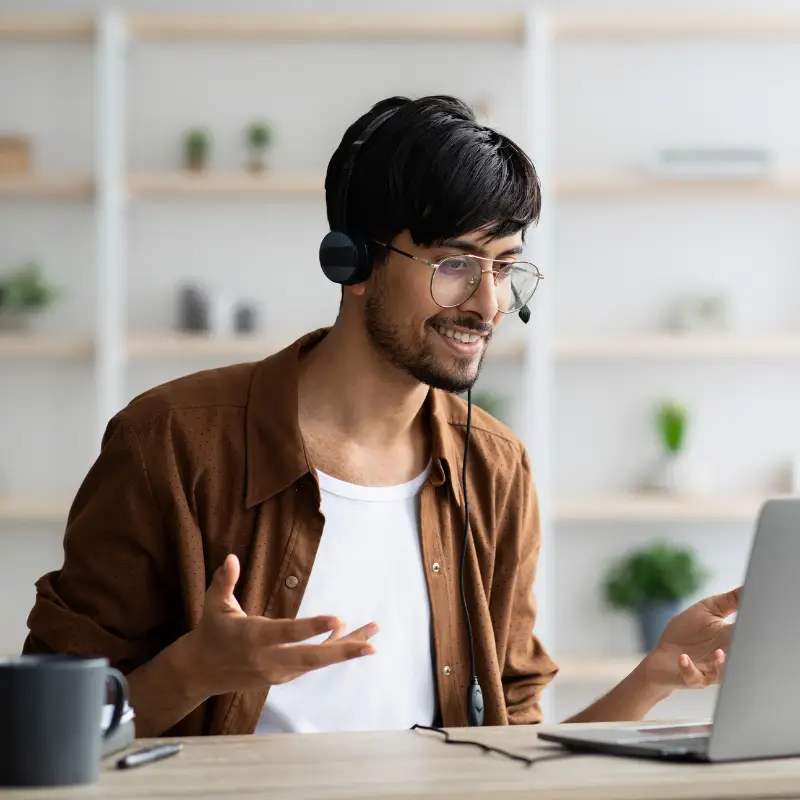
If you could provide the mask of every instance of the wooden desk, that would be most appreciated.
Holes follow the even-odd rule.
[[[185,739],[185,749],[175,757],[124,772],[114,768],[115,756],[105,762],[99,784],[66,790],[0,791],[1,800],[74,800],[93,797],[108,800],[174,800],[178,798],[285,798],[292,800],[331,798],[419,799],[424,798],[511,798],[573,800],[642,800],[738,798],[800,798],[800,759],[749,762],[726,765],[696,765],[581,755],[529,766],[470,747],[444,744],[441,737],[422,731],[392,733],[285,735]],[[452,731],[454,737],[473,738],[530,756],[560,751],[558,747],[537,742],[535,726]]]

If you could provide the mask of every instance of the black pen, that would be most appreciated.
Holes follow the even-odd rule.
[[[123,769],[132,768],[166,758],[179,753],[183,748],[183,744],[163,744],[143,749],[129,754],[121,758],[117,762],[117,769]]]

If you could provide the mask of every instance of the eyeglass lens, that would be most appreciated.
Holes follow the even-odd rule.
[[[467,301],[476,291],[482,278],[482,262],[470,256],[454,256],[443,260],[438,266],[432,277],[431,290],[432,297],[437,304],[446,308],[458,306]],[[512,313],[522,308],[530,299],[536,290],[539,280],[538,273],[533,265],[522,262],[514,262],[500,267],[494,271],[495,281],[495,289],[499,310],[504,313]]]

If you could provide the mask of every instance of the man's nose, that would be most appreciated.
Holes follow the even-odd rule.
[[[489,268],[481,270],[481,278],[479,286],[473,295],[458,307],[463,311],[476,313],[483,322],[491,322],[497,315],[499,307],[493,269]]]

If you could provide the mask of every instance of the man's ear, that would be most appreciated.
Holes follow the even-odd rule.
[[[362,296],[366,293],[367,285],[367,281],[362,283],[356,284],[349,286],[344,287],[344,291],[349,294],[353,296],[358,297]]]

